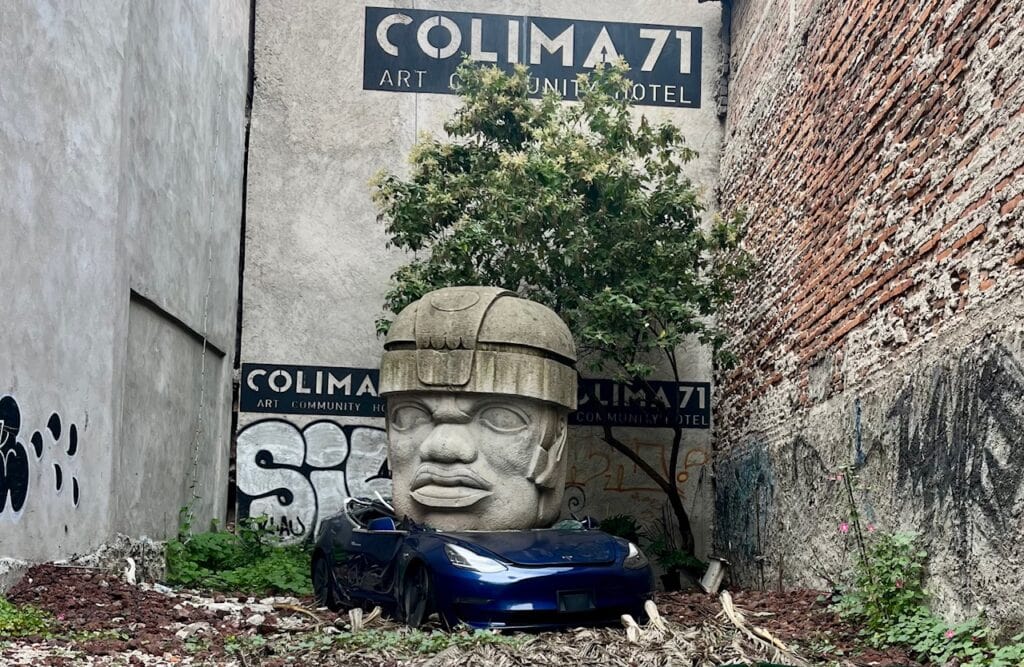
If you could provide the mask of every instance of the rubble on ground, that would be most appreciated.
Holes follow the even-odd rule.
[[[718,597],[700,593],[660,594],[649,622],[626,621],[624,626],[493,636],[495,641],[478,641],[466,631],[449,638],[410,630],[376,612],[363,614],[359,609],[339,615],[315,606],[310,598],[244,596],[174,589],[158,583],[128,583],[123,574],[100,567],[49,564],[34,566],[7,596],[15,604],[31,604],[52,614],[55,624],[50,636],[0,640],[0,665],[230,665],[242,667],[280,667],[284,665],[411,666],[449,667],[471,665],[507,667],[525,665],[712,665],[764,661],[795,665],[914,665],[901,652],[857,653],[850,648],[856,633],[832,614],[815,592],[776,593],[743,591]],[[815,656],[806,649],[827,642],[842,649],[845,657]]]

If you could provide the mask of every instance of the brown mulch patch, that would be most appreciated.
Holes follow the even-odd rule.
[[[123,634],[127,639],[104,637],[75,641],[78,648],[93,656],[107,656],[133,650],[156,656],[191,654],[198,662],[224,654],[223,638],[251,632],[266,634],[276,631],[280,615],[292,613],[286,610],[263,614],[264,621],[255,627],[244,622],[253,613],[243,603],[256,604],[258,599],[242,597],[240,611],[233,613],[220,609],[213,610],[186,603],[193,597],[188,594],[169,595],[130,584],[114,574],[100,569],[42,564],[33,567],[7,594],[7,599],[17,604],[28,604],[48,612],[56,619],[55,636],[89,633]],[[177,632],[191,624],[201,624],[189,637],[178,637]],[[217,594],[209,601],[218,602],[238,599]],[[320,621],[330,625],[335,615],[319,614]],[[40,640],[44,638],[31,637],[26,640]]]
[[[246,658],[226,651],[225,640],[230,637],[272,637],[309,631],[316,633],[348,618],[314,609],[309,598],[294,604],[273,604],[270,612],[266,600],[219,594],[198,597],[187,591],[152,590],[127,583],[114,573],[92,568],[37,565],[6,595],[12,602],[37,606],[57,618],[57,636],[77,635],[77,639],[25,638],[43,647],[70,646],[89,657],[89,663],[48,653],[37,661],[10,664],[140,664],[223,664],[262,665],[307,664],[300,655],[265,654]],[[486,646],[465,652],[449,649],[428,662],[436,664],[567,664],[585,657],[610,664],[677,664],[690,664],[690,657],[702,653],[701,664],[719,664],[713,656],[725,656],[735,629],[725,617],[718,597],[694,592],[659,594],[656,601],[662,616],[673,625],[668,631],[644,628],[639,643],[628,644],[621,628],[534,634],[519,648]],[[760,626],[815,664],[831,664],[840,659],[844,665],[871,666],[917,665],[903,651],[866,651],[859,648],[856,629],[832,613],[818,591],[783,592],[735,591],[732,598],[750,626]],[[349,653],[321,660],[319,664],[421,664],[384,655]],[[815,647],[830,646],[842,651],[842,655],[815,654]],[[0,650],[0,664],[12,654]],[[82,637],[83,632],[97,633],[95,638]],[[264,618],[253,623],[254,613]],[[534,656],[538,661],[520,662]],[[382,620],[384,627],[397,627]]]
[[[859,629],[830,610],[826,592],[804,589],[783,592],[771,591],[741,590],[733,592],[733,598],[737,607],[741,608],[750,624],[764,628],[786,643],[804,648],[818,646],[830,645],[841,651],[846,660],[854,664],[876,667],[913,667],[920,664],[911,658],[903,649],[893,648],[882,651],[863,647],[863,643],[857,636]],[[720,613],[721,607],[716,597],[700,592],[659,593],[656,600],[660,610],[669,619],[682,624],[697,624]]]

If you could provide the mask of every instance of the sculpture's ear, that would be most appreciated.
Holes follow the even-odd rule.
[[[536,448],[531,466],[531,471],[528,478],[537,485],[548,488],[552,488],[558,480],[561,461],[563,457],[567,438],[567,432],[566,419],[558,415],[555,426],[557,430],[550,446],[546,449],[542,447]]]

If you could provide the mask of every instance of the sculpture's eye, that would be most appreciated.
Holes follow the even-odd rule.
[[[426,409],[421,406],[413,404],[405,404],[397,407],[390,413],[390,425],[400,431],[407,430],[431,423],[432,419],[430,414]]]
[[[520,431],[528,426],[528,422],[525,417],[520,414],[516,411],[502,406],[490,406],[482,410],[479,414],[480,421],[493,430],[500,432],[509,433]]]

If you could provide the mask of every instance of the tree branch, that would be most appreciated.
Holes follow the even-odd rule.
[[[612,426],[605,424],[603,426],[603,440],[617,451],[625,456],[629,459],[646,474],[667,494],[671,493],[674,489],[669,480],[664,477],[635,451],[627,445],[615,437],[612,432]]]

